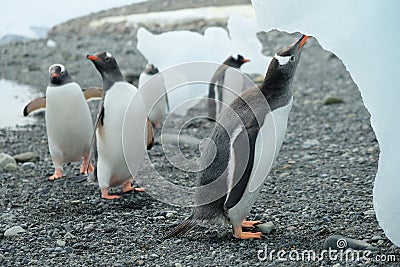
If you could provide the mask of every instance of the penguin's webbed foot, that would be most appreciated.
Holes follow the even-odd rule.
[[[260,224],[263,222],[261,221],[248,221],[244,220],[242,223],[242,227],[249,228],[253,228],[256,226],[254,225]]]
[[[88,162],[88,160],[89,159],[85,158],[80,168],[80,173],[83,174],[89,174],[94,171],[94,168],[92,164]]]
[[[101,198],[104,199],[111,200],[120,198],[122,196],[114,195],[109,195],[108,190],[108,188],[103,188],[105,189],[101,189]]]
[[[62,171],[63,170],[57,169],[56,169],[53,175],[48,178],[48,180],[52,181],[55,180],[59,179],[63,176]]]
[[[154,127],[158,129],[162,128],[161,127],[161,122],[160,121],[156,121],[154,124]]]
[[[122,192],[125,193],[133,191],[139,192],[143,192],[145,190],[142,188],[138,188],[132,187],[132,185],[130,180],[128,180],[124,185],[122,189]]]
[[[244,239],[260,239],[262,236],[262,232],[254,232],[256,233],[250,232],[243,232],[242,230],[242,226],[237,226],[239,227],[234,227],[234,236],[235,238]]]

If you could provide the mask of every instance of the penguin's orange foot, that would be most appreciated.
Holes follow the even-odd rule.
[[[133,191],[139,192],[143,192],[144,190],[144,188],[138,188],[132,187],[132,183],[131,185],[132,179],[128,179],[130,180],[126,181],[122,189],[122,192],[125,193]]]
[[[162,122],[158,121],[154,123],[154,127],[158,129],[162,128],[161,127],[161,123]]]
[[[93,165],[88,163],[88,159],[84,159],[80,168],[80,173],[85,174],[89,174],[94,171],[94,169]]]
[[[248,221],[244,220],[242,223],[242,227],[250,228],[254,228],[256,226],[254,225],[260,224],[263,222],[261,221]]]
[[[121,197],[117,195],[109,195],[108,190],[108,188],[105,188],[101,190],[101,198],[109,200],[117,199]]]
[[[237,227],[234,227],[234,236],[235,238],[244,239],[260,239],[262,236],[262,232],[255,232],[257,233],[249,232],[243,232],[241,226]]]
[[[51,181],[55,180],[60,179],[63,175],[61,170],[60,169],[56,169],[54,174],[47,179]]]
[[[133,189],[137,192],[143,192],[146,190],[143,188],[135,188]]]

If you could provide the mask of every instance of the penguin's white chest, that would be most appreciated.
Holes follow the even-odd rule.
[[[260,130],[257,136],[255,147],[254,163],[250,178],[244,193],[238,203],[228,211],[228,216],[232,224],[233,223],[241,223],[247,215],[255,201],[258,194],[265,180],[271,169],[274,162],[278,155],[286,133],[288,117],[292,106],[293,98],[287,105],[268,113]]]
[[[98,149],[98,179],[100,188],[104,188],[122,183],[131,177],[130,171],[127,165],[124,153],[124,149],[128,149],[134,151],[144,144],[144,137],[143,129],[138,126],[139,118],[137,118],[140,112],[144,113],[144,106],[137,105],[132,107],[130,104],[133,98],[137,93],[137,89],[132,85],[126,82],[117,82],[107,91],[104,102],[104,114],[103,125],[98,128],[96,132]],[[139,161],[140,157],[138,155],[138,159],[134,158],[133,161]],[[123,138],[123,133],[127,133],[126,138]]]
[[[78,84],[73,82],[60,86],[48,86],[46,93],[46,111],[45,115],[49,146],[50,152],[56,165],[80,160],[84,154],[88,154],[90,146],[90,142],[93,129],[93,125],[89,108],[82,92],[81,88]]]
[[[153,122],[161,121],[167,112],[168,110],[167,99],[167,95],[164,83],[164,79],[160,73],[154,75],[150,75],[144,72],[142,72],[139,78],[139,89],[143,97],[148,110],[150,111],[149,115],[149,119]]]

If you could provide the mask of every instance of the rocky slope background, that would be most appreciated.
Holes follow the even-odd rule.
[[[162,203],[145,193],[125,194],[117,201],[102,201],[97,186],[86,181],[86,177],[76,175],[79,169],[79,162],[65,167],[66,178],[51,182],[46,179],[53,171],[47,144],[44,117],[38,116],[35,124],[23,126],[16,129],[0,129],[0,151],[13,157],[0,156],[0,164],[7,162],[0,173],[0,262],[2,266],[97,266],[101,265],[120,266],[379,266],[396,266],[400,258],[400,250],[387,240],[375,217],[372,201],[372,189],[378,163],[379,147],[369,123],[370,116],[364,106],[359,92],[341,61],[331,53],[323,50],[315,39],[311,38],[304,49],[293,86],[295,101],[289,120],[287,136],[278,158],[248,219],[267,221],[264,226],[265,236],[260,240],[235,240],[228,226],[208,225],[199,227],[182,238],[162,240],[162,236],[175,225],[190,215],[191,210]],[[136,48],[135,29],[126,29],[122,24],[104,34],[100,31],[93,32],[86,27],[90,21],[107,16],[213,5],[246,3],[250,1],[172,1],[153,1],[106,11],[70,21],[52,28],[47,39],[1,45],[0,77],[28,84],[43,91],[47,83],[47,70],[49,65],[68,60],[70,69],[79,70],[71,74],[85,87],[94,85],[99,79],[91,63],[81,60],[86,54],[101,50],[117,51],[125,58],[120,62],[123,73],[136,76],[147,62]],[[319,261],[303,260],[281,260],[273,252],[272,257],[263,260],[260,251],[269,253],[273,250],[297,251],[314,250],[317,255],[325,248],[336,244],[335,234],[345,236],[349,247],[360,250],[369,249],[368,257],[356,260],[341,258],[329,260],[327,256]],[[154,168],[164,177],[175,183],[190,186],[194,183],[195,175],[177,169],[168,162],[165,152],[174,146],[173,142],[166,144],[164,152],[159,141],[158,130],[156,146],[148,153]],[[183,141],[179,149],[189,160],[199,157],[198,141],[207,136],[212,126],[209,122],[194,120],[182,130]],[[259,33],[258,37],[263,44],[263,53],[271,57],[280,48],[296,40],[295,36],[274,31],[269,33]],[[218,22],[205,21],[200,26],[178,25],[165,29],[156,25],[148,30],[156,32],[174,29],[189,29],[199,31]],[[185,117],[173,117],[177,124],[191,118],[206,107],[200,104]],[[144,164],[138,175],[151,182],[150,164]],[[48,47],[48,39],[57,42],[57,47]],[[91,106],[95,112],[96,101]]]

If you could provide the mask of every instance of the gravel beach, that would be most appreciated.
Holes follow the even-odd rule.
[[[324,49],[311,37],[304,48],[293,85],[294,101],[288,124],[287,134],[278,158],[249,216],[250,220],[262,220],[273,225],[274,229],[260,240],[236,240],[229,226],[211,225],[200,226],[182,238],[162,239],[164,234],[191,214],[191,209],[172,206],[161,202],[145,193],[124,194],[120,199],[112,201],[101,200],[99,188],[78,174],[80,162],[64,167],[66,178],[55,181],[46,180],[53,170],[48,148],[44,116],[36,116],[36,123],[11,129],[0,129],[0,152],[13,156],[21,153],[34,152],[30,159],[19,159],[16,171],[0,172],[0,266],[262,266],[399,266],[400,250],[386,238],[376,219],[372,201],[373,184],[378,165],[379,147],[370,123],[370,116],[363,104],[360,93],[340,59]],[[77,21],[72,21],[67,26],[54,28],[48,37],[62,45],[52,48],[46,46],[47,39],[1,45],[0,78],[26,83],[43,92],[47,84],[47,70],[49,65],[67,60],[70,72],[85,87],[102,84],[91,63],[81,58],[94,51],[116,50],[123,59],[119,64],[125,74],[138,75],[147,62],[136,48],[135,32],[110,33],[104,38],[95,33],[78,34]],[[365,242],[373,247],[368,257],[357,260],[332,259],[324,258],[319,261],[289,259],[289,251],[313,250],[318,255],[324,248],[324,243],[331,235],[339,235]],[[160,131],[156,129],[156,143],[149,156],[154,167],[162,176],[175,183],[190,186],[195,182],[195,175],[177,169],[168,162],[160,142]],[[200,155],[196,141],[206,137],[213,123],[195,120],[187,124],[181,133],[188,140],[180,147],[184,156],[191,160]],[[282,47],[293,42],[297,36],[274,31],[258,34],[265,55],[272,56]],[[200,112],[204,112],[205,104],[192,109],[185,117],[172,117],[176,123],[187,121]],[[137,176],[151,180],[150,166],[144,163]],[[266,250],[267,254],[273,251],[286,250],[285,259],[279,259],[275,251],[265,259],[260,258]],[[195,6],[204,6],[218,1],[200,1]],[[98,102],[90,102],[93,116]],[[225,3],[248,3],[248,1],[221,1]],[[163,6],[157,5],[146,10],[159,10]],[[392,254],[396,261],[384,262]],[[126,8],[108,12],[128,12]],[[95,15],[80,20],[84,24]],[[172,9],[172,1],[166,1],[168,7]],[[120,187],[111,192],[120,193]],[[172,143],[165,148],[173,148]]]

